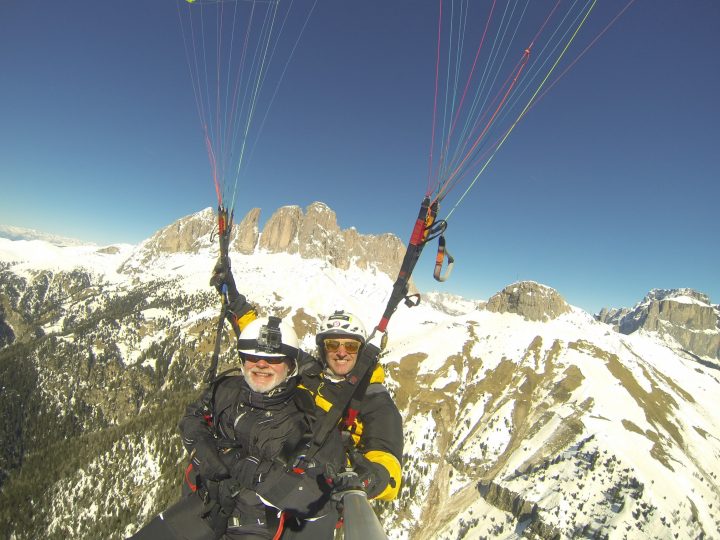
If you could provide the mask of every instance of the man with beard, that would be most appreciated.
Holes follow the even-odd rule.
[[[331,489],[323,474],[325,470],[341,470],[345,465],[343,448],[339,433],[335,429],[311,463],[296,465],[313,423],[314,405],[306,392],[297,391],[296,376],[301,355],[296,334],[290,325],[276,317],[255,319],[243,329],[237,344],[241,362],[240,375],[227,372],[214,381],[197,401],[189,405],[179,425],[185,447],[191,456],[192,470],[185,474],[190,491],[181,501],[153,520],[132,538],[139,539],[251,539],[294,538],[313,539],[332,538],[337,518],[334,501],[330,501]]]

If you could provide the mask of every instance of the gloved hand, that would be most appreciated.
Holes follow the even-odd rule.
[[[231,478],[227,478],[219,481],[206,481],[205,484],[207,491],[207,498],[211,501],[218,504],[225,514],[230,515],[235,507],[235,498],[242,488],[238,482]]]
[[[359,452],[350,452],[349,456],[353,469],[364,486],[369,498],[377,497],[387,486],[390,481],[390,474],[382,465],[372,462]]]
[[[220,256],[214,268],[210,282],[211,286],[215,287],[220,294],[227,294],[229,302],[240,296],[235,283],[233,273],[232,275],[230,258]]]
[[[323,507],[330,498],[330,488],[323,475],[323,468],[314,463],[304,463],[300,461],[291,467],[286,466],[278,462],[274,463],[265,474],[260,474],[255,485],[255,491],[265,504],[294,514],[300,517],[315,515],[319,509]]]
[[[239,293],[231,269],[231,265],[229,257],[220,257],[217,262],[214,268],[210,283],[219,293],[227,298],[228,317],[231,323],[237,322],[240,331],[252,320],[255,318],[255,311],[252,305],[248,303],[245,296]],[[251,312],[253,312],[253,316],[245,317]]]
[[[192,458],[193,466],[204,480],[218,481],[230,477],[230,472],[227,467],[219,457],[216,448],[209,448],[206,444],[199,443],[195,446]]]
[[[201,516],[207,519],[215,534],[215,538],[222,538],[227,528],[228,521],[234,510],[236,505],[235,498],[242,488],[238,483],[231,479],[225,479],[220,481],[208,481],[204,484],[206,489],[204,501],[204,509]]]
[[[338,472],[329,463],[326,467],[325,476],[329,484],[331,484],[333,489],[332,496],[333,500],[340,500],[345,492],[358,490],[365,492],[366,486],[355,471],[351,469],[344,469]]]
[[[240,459],[231,466],[231,475],[234,480],[244,487],[248,489],[254,490],[256,485],[261,478],[269,472],[273,465],[273,461],[263,460],[254,456],[247,456]]]

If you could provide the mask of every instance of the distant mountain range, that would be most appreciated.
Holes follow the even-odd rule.
[[[429,292],[415,308],[400,307],[389,325],[389,345],[382,360],[390,389],[403,415],[405,435],[404,485],[398,501],[374,505],[391,539],[519,538],[710,538],[720,536],[720,348],[720,309],[701,293],[689,290],[653,291],[633,308],[608,309],[595,316],[567,304],[558,292],[537,282],[512,283],[485,302]],[[217,255],[212,211],[208,209],[173,223],[138,245],[98,246],[0,239],[0,538],[124,538],[178,497],[185,456],[175,427],[185,405],[197,395],[212,346],[219,305],[208,280]],[[320,202],[306,208],[286,207],[276,211],[261,232],[257,227],[259,210],[252,211],[237,225],[231,250],[233,271],[240,288],[263,312],[292,319],[304,347],[311,351],[320,316],[341,307],[355,311],[370,326],[380,318],[402,256],[402,243],[390,234],[373,237],[338,228],[334,212]],[[230,337],[224,339],[222,366],[237,364]]]
[[[88,243],[77,239],[69,238],[55,235],[31,229],[0,224],[0,238],[5,238],[11,240],[40,240],[58,246],[63,246],[82,245]]]

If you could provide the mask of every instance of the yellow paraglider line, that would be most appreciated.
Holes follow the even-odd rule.
[[[539,93],[557,66],[564,56],[597,3],[597,0],[594,0],[580,23],[556,60],[524,108],[502,138],[491,155],[484,164],[461,196],[447,215],[445,219],[447,221],[472,188],[494,158],[497,153],[504,144],[508,137],[530,108]]]
[[[257,141],[286,70],[317,3],[315,0],[304,22],[300,18],[296,29],[293,16],[298,9],[307,12],[303,3],[292,0],[286,3],[275,0],[177,0],[178,13],[189,74],[219,206],[233,210],[241,178],[247,168],[248,160]],[[283,43],[291,46],[289,59],[275,68],[274,61]],[[284,39],[292,27],[292,33],[301,28],[300,34],[294,42]],[[269,101],[263,89],[273,84],[275,88]],[[232,2],[234,7],[224,6],[224,2]]]

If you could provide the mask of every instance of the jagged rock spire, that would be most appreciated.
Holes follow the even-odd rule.
[[[231,252],[249,255],[259,250],[274,253],[296,253],[307,259],[321,259],[340,269],[348,269],[352,265],[362,269],[373,267],[393,277],[398,272],[406,247],[394,234],[363,235],[353,228],[343,230],[338,226],[336,213],[322,202],[314,202],[303,210],[298,206],[284,206],[275,211],[260,232],[259,223],[261,209],[253,208],[234,226],[231,241]],[[135,257],[143,264],[160,254],[167,253],[188,252],[195,253],[202,249],[214,249],[213,234],[216,218],[212,209],[208,208],[177,221],[159,231],[141,245]]]

